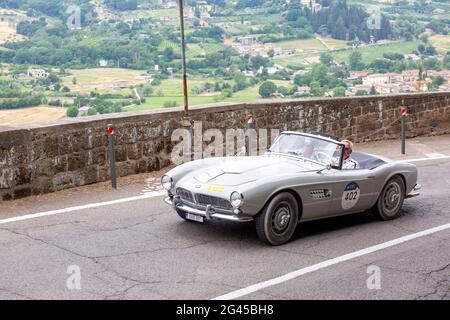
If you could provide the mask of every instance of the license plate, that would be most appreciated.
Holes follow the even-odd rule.
[[[190,220],[203,223],[204,221],[204,217],[188,213],[186,213],[186,218]]]

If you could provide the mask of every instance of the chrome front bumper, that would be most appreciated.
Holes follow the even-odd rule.
[[[238,222],[246,222],[253,221],[253,217],[243,216],[222,214],[213,212],[213,208],[209,204],[206,208],[206,210],[201,210],[188,206],[180,201],[176,201],[176,199],[172,200],[172,197],[166,197],[164,200],[166,203],[176,209],[178,209],[188,213],[204,217],[207,220],[213,219],[217,219]],[[174,198],[177,196],[173,197]]]
[[[419,190],[421,189],[421,185],[420,184],[416,184],[413,189],[406,197],[406,198],[410,198],[415,197],[419,195],[420,195],[420,194]]]

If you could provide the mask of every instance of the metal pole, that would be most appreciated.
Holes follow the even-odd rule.
[[[405,126],[406,114],[404,113],[402,113],[401,118],[401,130],[400,134],[402,141],[402,154],[404,154],[406,153],[405,150],[406,149],[405,144],[406,144],[405,141],[406,137],[405,136]]]
[[[110,163],[111,179],[112,183],[112,188],[117,189],[117,188],[116,167],[114,141],[114,132],[113,128],[111,124],[109,124],[108,127],[107,131],[108,135],[109,155]]]
[[[184,100],[184,120],[187,124],[189,121],[188,97],[187,81],[186,68],[186,64],[185,43],[184,20],[183,0],[179,0],[179,13],[180,17],[181,37],[181,45],[182,67],[183,78]]]
[[[252,134],[255,127],[252,115],[250,115],[246,117],[246,131],[245,150],[245,156],[249,156],[251,155],[251,151],[250,149],[252,138],[253,140],[253,136]]]

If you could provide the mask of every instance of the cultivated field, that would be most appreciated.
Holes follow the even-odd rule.
[[[284,41],[276,43],[275,45],[287,50],[293,50],[295,55],[275,58],[275,62],[283,66],[287,66],[290,65],[300,67],[305,67],[319,62],[319,55],[323,52],[347,47],[347,43],[344,41],[321,37],[317,36],[316,38],[303,40]]]
[[[294,40],[278,42],[274,44],[275,46],[280,47],[283,49],[293,50],[306,51],[321,51],[326,49],[326,48],[319,40],[315,39],[308,39],[304,40]]]
[[[25,37],[16,33],[15,24],[18,20],[20,18],[24,16],[23,12],[15,10],[5,9],[0,9],[0,44],[10,41],[13,42],[23,40]]]
[[[316,36],[316,39],[321,42],[324,46],[331,50],[333,49],[337,49],[346,47],[348,46],[346,41],[342,40],[339,40],[327,37]]]
[[[418,41],[412,41],[406,42],[393,43],[389,44],[370,45],[363,47],[359,47],[357,50],[361,52],[363,58],[363,62],[367,64],[373,61],[378,58],[382,58],[384,53],[392,52],[406,54],[412,53],[414,49],[416,49],[418,45]],[[344,49],[346,50],[333,51],[331,53],[335,60],[340,63],[343,62],[347,62],[350,55],[353,51],[353,49]]]
[[[450,51],[450,35],[434,35],[429,38],[429,42],[434,46],[435,46],[438,51],[445,52]]]
[[[143,75],[145,71],[114,68],[93,68],[95,69],[67,70],[72,75],[62,78],[63,85],[68,86],[72,92],[81,93],[88,93],[96,90],[99,92],[130,93],[129,86],[148,83],[148,81]],[[76,78],[76,84],[73,84],[73,78]]]
[[[0,110],[0,126],[16,125],[25,124],[40,123],[44,123],[56,120],[65,117],[66,113],[66,109],[61,107],[40,106],[34,107],[21,109],[9,110]]]

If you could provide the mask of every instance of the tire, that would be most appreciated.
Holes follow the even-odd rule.
[[[299,217],[299,211],[297,202],[295,198],[291,193],[284,192],[277,195],[266,205],[261,213],[256,216],[255,221],[257,234],[260,240],[268,244],[275,246],[283,244],[290,240],[296,229]]]
[[[403,204],[405,197],[405,186],[403,181],[400,176],[395,176],[389,180],[383,188],[377,201],[377,202],[373,208],[374,212],[379,219],[384,221],[393,219],[397,218],[400,214],[400,210]]]

